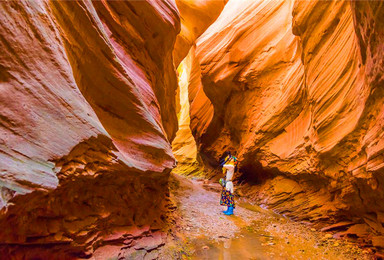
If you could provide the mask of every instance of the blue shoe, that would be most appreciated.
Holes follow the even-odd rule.
[[[227,207],[227,209],[228,210],[222,211],[225,215],[228,211],[229,209],[229,207]]]
[[[233,215],[233,209],[235,208],[231,207],[228,207],[228,208],[227,212],[224,212],[225,215]]]

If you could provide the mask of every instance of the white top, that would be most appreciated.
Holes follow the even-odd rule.
[[[226,173],[226,181],[232,181],[234,173],[234,171],[235,167],[233,165],[229,164],[225,164],[223,167],[227,170]]]
[[[230,164],[226,164],[223,166],[226,170],[226,190],[231,192],[233,195],[234,191],[233,183],[232,181],[234,173],[235,166]]]

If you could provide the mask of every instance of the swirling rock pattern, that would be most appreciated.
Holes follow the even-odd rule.
[[[63,259],[79,257],[88,257],[101,247],[112,244],[116,246],[129,248],[133,241],[153,237],[163,237],[153,234],[165,226],[169,204],[167,182],[169,173],[175,162],[170,143],[174,137],[177,129],[175,102],[177,83],[172,54],[173,46],[180,28],[179,14],[174,2],[117,1],[3,1],[0,5],[0,46],[2,50],[0,57],[0,92],[1,106],[0,147],[1,222],[0,249],[2,255],[19,259],[23,257],[32,258],[37,256],[49,259]],[[41,254],[41,247],[45,248],[45,256]],[[128,257],[128,252],[120,252]]]
[[[383,174],[383,134],[383,55],[383,23],[384,11],[382,2],[314,1],[230,1],[218,18],[197,41],[194,59],[197,68],[192,69],[189,87],[191,95],[191,128],[197,142],[199,154],[206,165],[217,167],[217,160],[225,149],[236,150],[241,163],[239,180],[247,183],[240,192],[299,220],[312,220],[332,222],[347,218],[366,226],[371,233],[368,238],[382,232],[384,206],[379,202],[384,199]],[[205,94],[201,99],[195,95],[196,88]]]
[[[173,53],[175,66],[178,66],[182,60],[186,57],[188,53],[190,48],[194,45],[197,38],[214,22],[221,12],[226,4],[227,0],[217,0],[213,1],[199,0],[192,1],[188,0],[176,0],[177,7],[180,13],[181,21],[181,31],[177,36],[175,44]]]
[[[154,257],[164,242],[164,231],[173,206],[168,195],[168,174],[176,162],[170,146],[177,132],[177,112],[180,112],[181,132],[173,144],[176,157],[195,163],[196,159],[214,174],[218,159],[224,150],[234,149],[241,162],[238,179],[242,184],[238,192],[297,220],[311,221],[325,230],[339,229],[337,236],[357,236],[377,247],[383,247],[384,221],[384,157],[384,92],[384,4],[379,1],[240,1],[236,0],[222,1],[78,1],[3,1],[0,5],[0,107],[0,227],[0,254],[16,258],[71,258],[112,255],[127,259],[133,254],[142,257]],[[175,67],[185,58],[186,80],[182,81],[184,93],[188,88],[188,103],[185,95],[176,109],[177,83]],[[333,223],[342,222],[324,228],[324,223]]]
[[[177,36],[173,52],[174,65],[178,67],[179,87],[177,97],[177,109],[178,113],[179,129],[175,138],[172,144],[173,152],[178,162],[178,168],[174,171],[183,174],[197,174],[201,172],[203,165],[199,163],[197,158],[195,141],[191,133],[190,124],[190,111],[189,100],[193,90],[188,90],[192,66],[192,59],[193,55],[191,49],[194,49],[195,42],[198,38],[217,18],[227,2],[226,0],[218,1],[201,1],[177,0],[176,3],[180,13],[181,23],[181,31]]]

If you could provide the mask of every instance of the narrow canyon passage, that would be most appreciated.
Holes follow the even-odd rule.
[[[11,0],[0,2],[0,162],[0,259],[233,259],[384,259],[384,1],[219,0],[66,1],[56,0],[33,1]],[[223,177],[220,161],[225,151],[231,151],[237,158],[238,169],[233,178],[236,207],[234,216],[225,216],[219,203],[220,193],[219,179]]]

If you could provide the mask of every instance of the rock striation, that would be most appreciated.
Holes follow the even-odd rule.
[[[40,257],[52,259],[70,259],[80,257],[89,257],[97,251],[100,255],[104,247],[118,246],[117,253],[129,257],[131,247],[142,238],[148,240],[155,238],[157,242],[148,250],[137,245],[135,251],[139,250],[144,255],[162,245],[160,232],[166,226],[170,204],[168,196],[168,175],[175,162],[170,143],[175,136],[177,125],[175,98],[177,82],[172,55],[173,46],[180,28],[179,16],[175,3],[171,1],[158,2],[148,1],[133,2],[99,1],[5,1],[0,4],[0,46],[2,50],[0,57],[0,115],[0,173],[1,201],[0,221],[2,228],[0,239],[0,250],[3,256],[16,259]]]
[[[384,199],[383,174],[384,129],[383,124],[383,94],[381,88],[383,84],[383,24],[384,10],[382,2],[314,1],[233,1],[229,0],[217,19],[196,42],[193,59],[189,85],[191,112],[191,128],[196,140],[199,154],[206,166],[217,167],[217,162],[224,150],[231,149],[236,151],[241,163],[238,180],[244,184],[240,192],[297,220],[333,223],[347,219],[360,226],[347,226],[341,236],[351,235],[365,237],[367,243],[378,241],[383,231],[383,205],[379,202]]]
[[[116,257],[120,259],[136,257],[154,259],[165,242],[167,225],[173,221],[171,212],[175,207],[169,195],[169,173],[175,165],[175,157],[184,163],[184,172],[192,172],[202,165],[209,170],[208,177],[218,178],[218,159],[226,149],[234,150],[240,160],[240,172],[237,177],[239,193],[298,221],[305,221],[325,231],[335,231],[334,237],[351,237],[364,244],[384,249],[384,156],[384,3],[379,1],[240,1],[236,0],[210,1],[167,0],[161,1],[4,1],[0,3],[0,176],[0,254],[12,259],[29,258],[63,259]],[[178,65],[179,89],[175,69]]]
[[[178,82],[177,105],[179,129],[172,144],[173,152],[178,162],[178,167],[173,171],[185,175],[202,173],[203,164],[199,163],[200,159],[196,155],[196,144],[194,138],[191,133],[190,124],[190,113],[189,96],[194,94],[188,90],[191,72],[193,56],[189,49],[194,48],[196,39],[214,22],[219,15],[226,4],[227,0],[217,1],[201,1],[177,0],[176,2],[181,18],[181,31],[177,36],[173,52],[174,64],[178,67],[177,71],[179,80]]]
[[[219,15],[223,9],[225,5],[228,0],[218,0],[214,1],[198,0],[194,1],[186,0],[176,0],[177,7],[180,13],[181,23],[181,31],[177,36],[173,52],[175,66],[178,66],[182,60],[186,57],[188,53],[190,48],[194,45],[197,38],[202,35],[207,28],[214,22]]]

